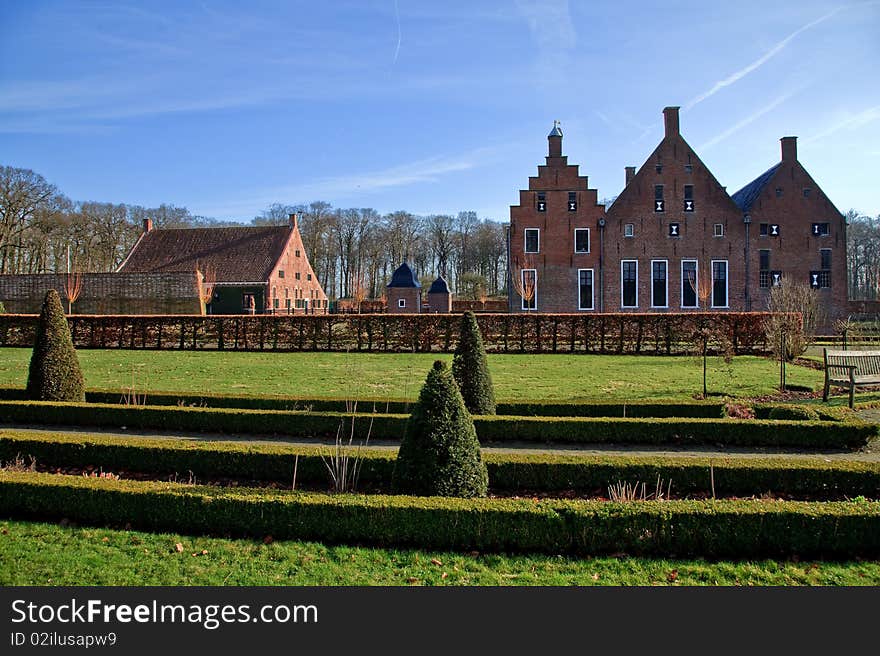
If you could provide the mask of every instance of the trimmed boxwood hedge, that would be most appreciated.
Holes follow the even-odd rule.
[[[490,489],[497,492],[594,492],[618,481],[645,482],[650,488],[658,478],[672,482],[673,494],[701,494],[710,492],[710,465],[717,496],[745,496],[766,493],[823,497],[864,496],[876,499],[880,494],[880,463],[796,457],[755,457],[635,456],[623,454],[591,455],[527,454],[483,452],[490,478]],[[38,464],[49,467],[99,467],[106,471],[131,471],[163,477],[192,474],[198,478],[230,478],[290,484],[295,461],[298,485],[327,485],[329,477],[321,458],[328,448],[181,440],[4,431],[0,436],[0,461],[9,462],[20,456],[34,456]],[[361,489],[389,489],[396,453],[390,449],[362,450]]]
[[[496,414],[516,416],[607,417],[668,417],[691,418],[720,418],[724,416],[724,404],[716,402],[636,401],[628,403],[599,401],[579,402],[538,401],[534,402],[497,402]],[[177,393],[157,391],[146,393],[146,399],[150,406],[173,406],[273,410],[290,411],[345,412],[352,400],[343,398],[325,398],[311,399],[291,397],[271,397]],[[381,399],[359,399],[357,408],[361,412],[380,412],[392,414],[408,414],[413,409],[414,401]],[[119,404],[123,402],[124,393],[102,390],[86,390],[86,401],[90,403]],[[0,400],[26,400],[25,391],[18,388],[0,387]]]
[[[525,441],[536,442],[645,444],[772,446],[818,449],[849,449],[862,448],[877,435],[878,426],[862,422],[819,422],[764,420],[655,418],[651,419],[613,418],[484,416],[473,418],[480,443]],[[37,402],[0,401],[0,421],[23,424],[102,426],[251,435],[255,434],[306,437],[333,437],[342,425],[346,435],[353,417],[345,413],[281,411]],[[371,439],[400,441],[408,416],[375,413],[355,416],[355,439],[365,438],[369,430]]]
[[[581,501],[502,499],[463,499],[374,495],[340,495],[200,487],[169,483],[120,481],[44,474],[4,472],[0,474],[0,515],[10,517],[64,518],[90,524],[128,524],[138,529],[179,531],[191,534],[271,535],[276,539],[319,540],[323,542],[498,552],[536,552],[585,555],[622,552],[635,555],[726,557],[740,558],[795,555],[813,557],[875,557],[880,555],[880,502],[677,501],[616,503]]]

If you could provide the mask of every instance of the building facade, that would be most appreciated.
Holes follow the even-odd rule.
[[[149,219],[144,222],[144,231],[116,273],[127,274],[194,273],[197,269],[204,275],[212,292],[206,311],[211,314],[230,314],[253,313],[287,314],[326,313],[329,308],[328,300],[308,260],[299,230],[296,214],[290,216],[288,226],[155,229]]]
[[[548,138],[549,155],[511,210],[508,238],[511,312],[612,312],[757,311],[766,309],[768,289],[786,277],[817,288],[827,319],[847,313],[845,219],[798,161],[795,137],[782,138],[782,161],[731,196],[681,135],[678,107],[664,108],[665,136],[640,167],[625,167],[625,188],[607,208],[597,202],[597,194],[562,153],[562,132],[557,122]]]

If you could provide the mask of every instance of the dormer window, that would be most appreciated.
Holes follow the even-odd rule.
[[[538,192],[536,195],[536,207],[537,211],[542,212],[546,211],[546,192]]]
[[[683,208],[685,212],[693,212],[694,210],[693,185],[684,185],[684,206]]]
[[[664,185],[655,185],[654,191],[655,189],[654,212],[665,212],[664,191]]]

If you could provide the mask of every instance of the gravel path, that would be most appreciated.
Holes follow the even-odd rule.
[[[797,458],[821,458],[829,460],[846,460],[866,462],[880,462],[880,447],[870,451],[796,451],[789,449],[764,447],[671,446],[592,444],[561,444],[543,445],[533,442],[508,442],[503,446],[485,445],[481,448],[488,453],[506,453],[574,455],[604,455],[667,456],[713,458],[736,457],[770,458],[774,457]],[[196,441],[231,441],[249,444],[281,444],[295,446],[314,446],[335,444],[333,439],[314,438],[310,439],[282,437],[269,435],[251,435],[240,437],[222,434],[169,432],[165,431],[88,428],[68,426],[55,427],[0,424],[0,433],[5,430],[26,431],[38,434],[92,434],[116,437],[163,439],[180,439]],[[386,440],[374,440],[367,448],[371,450],[396,451],[398,443]],[[880,410],[871,410],[876,413],[880,422]]]

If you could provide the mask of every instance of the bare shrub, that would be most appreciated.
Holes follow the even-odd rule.
[[[653,493],[648,493],[646,484],[637,481],[631,484],[622,480],[608,486],[608,496],[611,501],[616,502],[647,501],[650,500],[662,501],[671,499],[671,487],[672,483],[671,479],[667,482],[665,492],[664,489],[664,481],[658,476]]]
[[[765,318],[764,325],[767,342],[775,356],[779,359],[784,358],[790,361],[802,354],[815,339],[816,328],[821,323],[822,313],[817,292],[806,284],[796,282],[783,278],[781,284],[770,289],[767,299],[767,308],[771,315]]]

